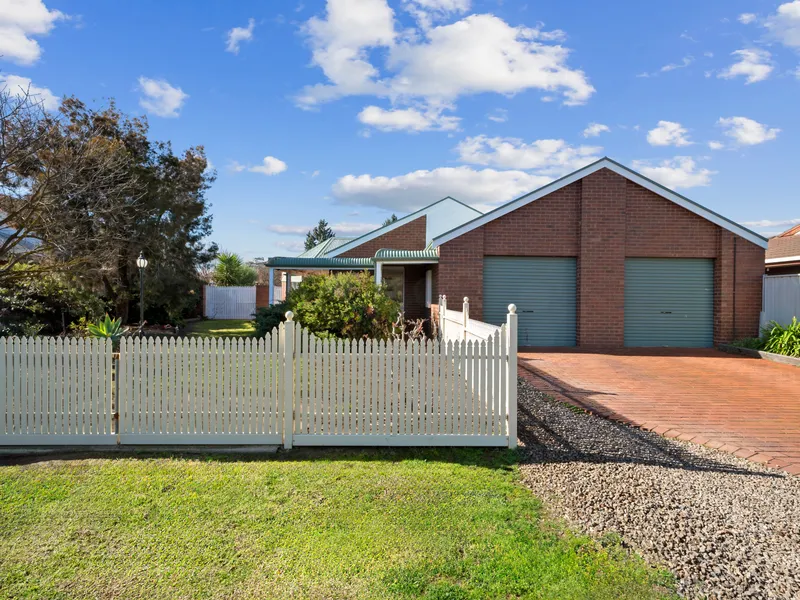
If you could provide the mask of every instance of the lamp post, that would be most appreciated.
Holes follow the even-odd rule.
[[[139,334],[142,335],[143,326],[144,324],[144,271],[148,264],[148,261],[140,250],[140,254],[136,261],[136,263],[139,269],[140,277],[140,296],[139,300],[140,308],[140,323]]]

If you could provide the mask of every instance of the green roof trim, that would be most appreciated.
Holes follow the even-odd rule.
[[[318,257],[272,257],[267,260],[266,266],[273,267],[300,269],[374,269],[374,260],[371,258],[340,258]]]
[[[438,250],[426,248],[425,250],[407,250],[379,249],[375,256],[375,261],[385,262],[396,261],[400,262],[413,261],[438,262],[439,257]]]

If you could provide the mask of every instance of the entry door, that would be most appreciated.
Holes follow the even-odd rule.
[[[633,347],[661,346],[678,347],[711,347],[713,343],[713,280],[714,268],[712,259],[634,258],[628,258],[625,263],[625,345]]]
[[[382,271],[382,281],[386,289],[387,296],[396,301],[404,311],[404,304],[405,270],[404,266],[383,266]]]
[[[483,279],[484,301],[483,320],[498,325],[505,323],[509,303],[517,305],[518,321],[518,342],[520,346],[576,346],[576,259],[560,257],[485,257]]]

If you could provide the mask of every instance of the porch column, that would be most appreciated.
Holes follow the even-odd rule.
[[[274,268],[270,266],[269,270],[268,281],[268,302],[271,307],[274,303]]]
[[[382,263],[377,261],[375,263],[375,281],[376,285],[380,285],[382,281]]]

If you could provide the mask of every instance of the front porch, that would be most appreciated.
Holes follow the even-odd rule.
[[[399,303],[407,319],[430,318],[429,310],[433,296],[433,268],[438,262],[438,253],[434,250],[413,251],[381,249],[372,257],[364,258],[314,257],[272,257],[265,263],[269,273],[269,302],[271,306],[286,299],[286,294],[299,284],[303,276],[313,273],[331,274],[338,271],[366,271],[374,273],[376,283],[385,285],[389,296]]]

